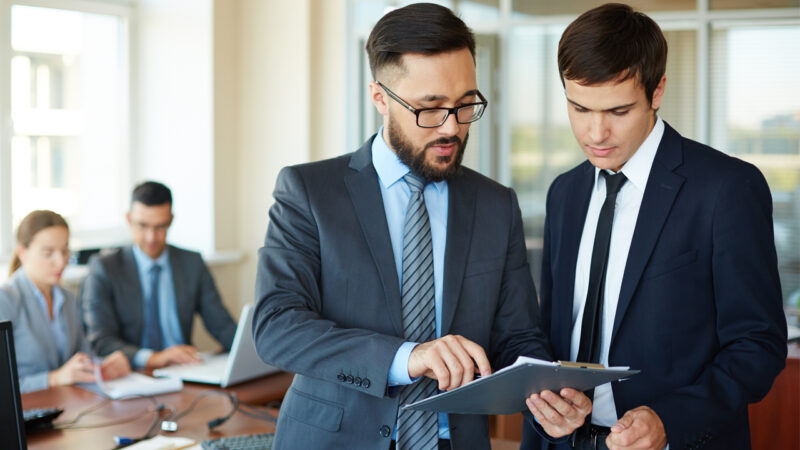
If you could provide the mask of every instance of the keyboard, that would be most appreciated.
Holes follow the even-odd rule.
[[[201,443],[204,450],[268,450],[272,448],[274,437],[274,433],[262,433],[264,434],[245,435],[239,436],[225,437],[218,439],[206,440]]]
[[[23,416],[26,432],[30,432],[49,429],[52,429],[52,421],[60,415],[63,411],[62,409],[54,408],[40,408],[38,409],[29,409],[23,411]]]

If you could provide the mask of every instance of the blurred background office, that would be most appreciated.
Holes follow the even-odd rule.
[[[235,313],[253,297],[256,252],[263,240],[275,177],[282,166],[339,155],[354,150],[378,128],[380,121],[367,97],[368,67],[363,48],[368,32],[387,8],[412,2],[369,0],[0,0],[0,266],[7,264],[13,251],[13,229],[31,209],[53,209],[70,221],[73,250],[123,245],[130,242],[124,219],[132,186],[143,179],[158,179],[173,188],[175,215],[169,241],[203,252],[229,310]],[[627,3],[653,17],[665,31],[669,45],[666,96],[659,114],[684,135],[756,164],[769,181],[774,202],[775,235],[785,305],[796,312],[800,298],[800,0],[635,0]],[[570,129],[556,63],[557,44],[564,27],[580,13],[604,1],[454,0],[437,2],[454,9],[477,34],[478,83],[490,102],[486,117],[474,125],[464,163],[517,190],[526,226],[526,235],[534,276],[538,279],[545,196],[553,177],[584,160]],[[209,342],[198,324],[196,343]],[[80,268],[66,281],[80,279]]]

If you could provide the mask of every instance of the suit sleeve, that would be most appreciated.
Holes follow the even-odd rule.
[[[226,351],[230,351],[235,333],[236,329],[236,324],[223,304],[211,274],[204,262],[199,258],[200,284],[201,282],[200,290],[199,313],[203,321],[205,327],[214,338],[223,346]]]
[[[678,389],[647,404],[659,415],[664,424],[671,447],[680,448],[711,437],[750,403],[757,402],[767,394],[774,379],[784,367],[787,352],[786,333],[772,224],[772,201],[766,181],[755,167],[748,165],[742,170],[731,174],[719,193],[713,217],[712,256],[713,291],[716,308],[716,325],[719,350],[693,384]]]
[[[256,285],[256,305],[253,328],[257,352],[265,362],[289,371],[328,381],[336,382],[341,373],[371,380],[363,386],[347,383],[340,384],[378,397],[385,396],[389,369],[396,351],[403,342],[401,338],[385,335],[366,329],[344,328],[322,316],[322,302],[344,302],[345,299],[327,297],[320,291],[321,261],[319,234],[307,192],[298,170],[290,167],[282,170],[278,177],[274,194],[275,202],[270,211],[270,221],[264,245],[259,251]]]
[[[522,355],[551,360],[552,356],[549,343],[542,330],[536,291],[530,272],[530,267],[527,261],[527,253],[522,225],[521,213],[515,193],[509,189],[509,238],[499,301],[492,328],[492,336],[489,355],[494,355],[492,364],[495,369],[511,365],[518,356]]]
[[[87,329],[87,335],[93,351],[97,355],[103,357],[117,350],[121,350],[132,364],[136,352],[140,349],[139,345],[129,343],[122,339],[120,317],[115,310],[114,301],[114,293],[102,262],[100,258],[94,257],[90,263],[90,269],[81,293],[84,318]]]

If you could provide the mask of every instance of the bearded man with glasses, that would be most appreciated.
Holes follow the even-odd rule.
[[[425,413],[398,409],[403,405],[444,390],[453,389],[510,364],[520,355],[550,359],[549,345],[541,332],[536,295],[527,260],[520,211],[515,192],[461,165],[470,125],[481,117],[488,104],[476,85],[474,35],[448,8],[431,4],[415,4],[389,12],[375,25],[366,45],[374,81],[369,84],[370,99],[383,118],[383,127],[356,152],[325,161],[284,168],[277,179],[265,243],[259,254],[253,331],[258,353],[267,363],[297,373],[282,406],[274,448],[435,449],[490,449],[487,416]],[[562,435],[571,433],[589,412],[590,402],[585,395],[568,389],[567,400],[551,395],[564,407]]]

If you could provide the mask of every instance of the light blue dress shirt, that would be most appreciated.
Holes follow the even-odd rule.
[[[402,285],[402,259],[405,216],[411,192],[403,178],[410,170],[387,145],[383,138],[383,127],[372,143],[372,161],[378,176],[399,281]],[[442,302],[448,206],[448,185],[446,181],[427,183],[423,193],[431,227],[434,272],[436,336],[441,337]],[[398,350],[389,371],[388,382],[390,386],[408,385],[415,381],[408,377],[408,360],[411,352],[418,343],[406,342]],[[450,439],[447,413],[439,415],[439,438]]]
[[[155,260],[146,255],[138,246],[132,245],[133,253],[137,266],[143,298],[144,311],[147,311],[147,307],[151,297],[151,279],[150,272],[153,266],[157,264],[162,268],[159,279],[158,294],[160,323],[163,335],[163,343],[165,349],[175,345],[184,344],[182,333],[178,317],[174,286],[168,248]],[[136,368],[144,367],[147,361],[154,352],[154,349],[141,348],[134,356],[133,363]],[[144,342],[144,332],[140,343]]]
[[[64,324],[64,320],[62,310],[64,303],[64,296],[60,289],[53,286],[51,289],[51,296],[53,303],[53,316],[49,323],[55,337],[60,363],[65,363],[72,355],[67,354],[68,338]],[[50,318],[47,302],[43,294],[22,270],[22,277],[29,286],[30,289],[33,293],[44,312],[46,317]]]

